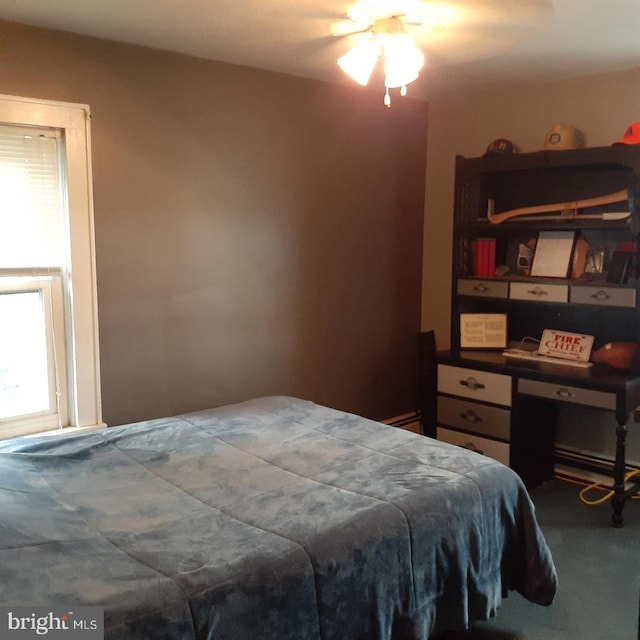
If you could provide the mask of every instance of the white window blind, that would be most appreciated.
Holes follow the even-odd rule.
[[[60,187],[58,137],[54,132],[41,133],[20,131],[8,133],[6,128],[0,128],[0,268],[63,267],[66,260],[67,248],[62,191]]]

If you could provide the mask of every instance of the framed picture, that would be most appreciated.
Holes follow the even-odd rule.
[[[503,349],[507,347],[507,314],[493,313],[488,314],[466,313],[460,313],[460,347],[464,349]]]
[[[530,276],[568,278],[572,265],[572,260],[575,238],[575,231],[539,231],[532,262]]]

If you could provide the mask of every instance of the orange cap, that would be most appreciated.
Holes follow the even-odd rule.
[[[611,144],[640,144],[640,122],[635,122],[629,125],[624,134],[623,138]]]

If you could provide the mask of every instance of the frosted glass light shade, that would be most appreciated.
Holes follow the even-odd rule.
[[[368,40],[358,44],[343,56],[338,59],[337,63],[349,76],[361,85],[366,85],[375,66],[380,54],[380,48],[377,42],[373,40]]]
[[[389,88],[395,88],[404,86],[416,80],[424,63],[424,55],[421,50],[416,47],[412,37],[406,34],[395,34],[386,38],[384,46],[385,70],[385,85]]]

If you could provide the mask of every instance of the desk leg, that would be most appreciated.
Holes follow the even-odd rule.
[[[623,518],[622,513],[627,496],[625,492],[626,455],[625,453],[627,428],[625,424],[618,423],[616,431],[616,450],[614,472],[614,494],[611,499],[611,503],[613,511],[612,518],[612,525],[615,527],[623,527]]]

